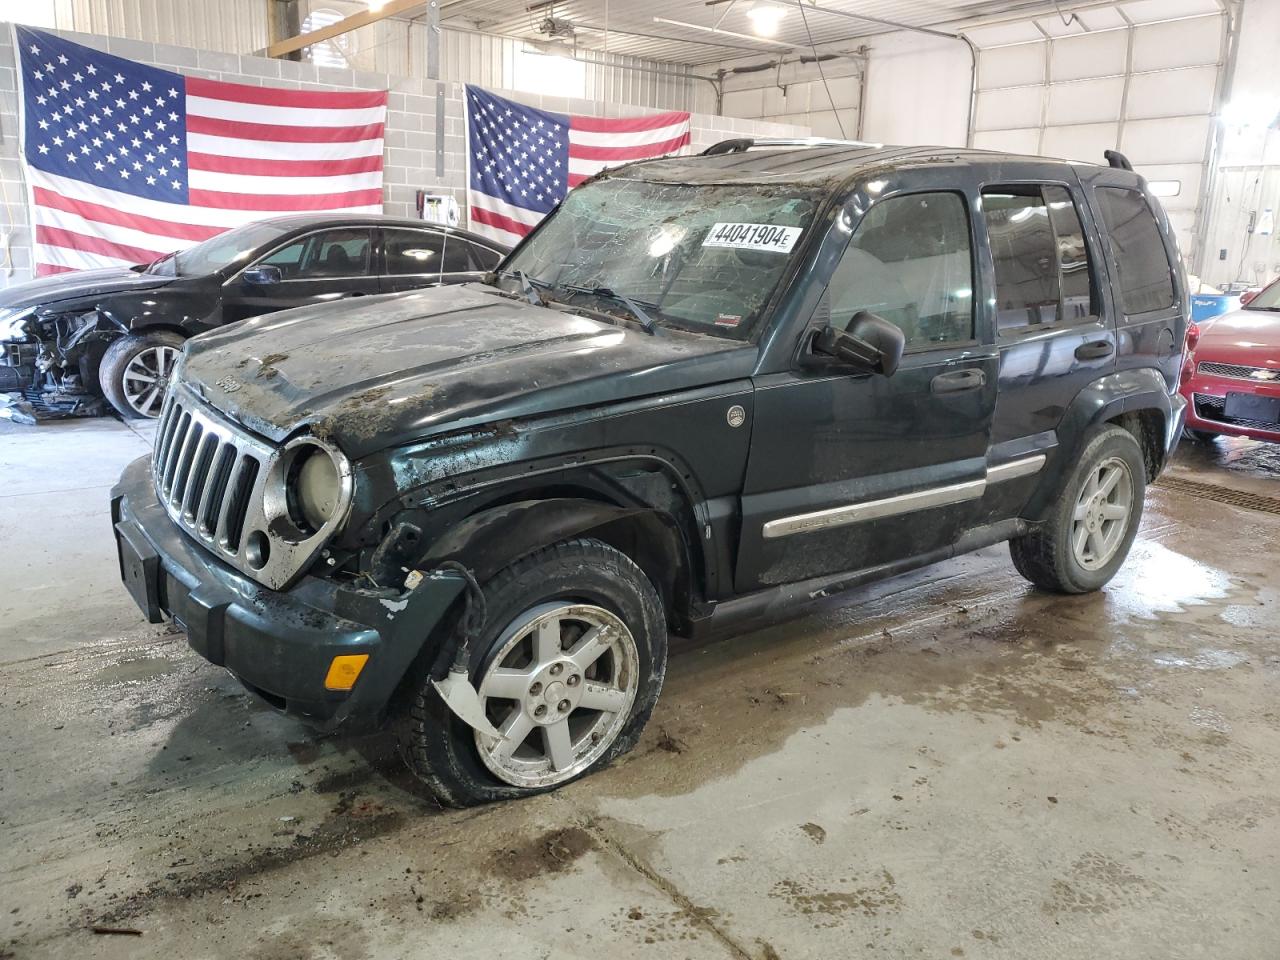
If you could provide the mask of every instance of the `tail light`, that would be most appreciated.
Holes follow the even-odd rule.
[[[1194,362],[1193,355],[1201,333],[1199,326],[1192,322],[1187,329],[1183,357],[1183,361],[1180,373],[1180,383],[1184,386],[1189,384],[1194,374]]]

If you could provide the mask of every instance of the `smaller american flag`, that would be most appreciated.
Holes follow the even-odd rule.
[[[503,243],[514,245],[563,199],[568,191],[607,166],[679,152],[690,144],[690,113],[668,112],[628,118],[605,118],[564,114],[536,109],[470,85],[466,86],[470,227]]]

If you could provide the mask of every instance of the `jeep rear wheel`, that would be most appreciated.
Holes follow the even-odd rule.
[[[582,539],[554,545],[515,562],[484,585],[487,626],[472,643],[470,677],[479,694],[488,719],[504,736],[497,740],[468,726],[448,709],[428,678],[420,681],[401,729],[402,750],[410,767],[446,805],[462,806],[529,795],[559,787],[601,767],[635,745],[656,701],[665,674],[667,637],[661,601],[647,577],[628,557],[602,542]]]
[[[1029,533],[1009,542],[1014,565],[1023,576],[1041,588],[1066,593],[1083,593],[1099,589],[1113,577],[1126,558],[1141,519],[1145,489],[1145,461],[1135,437],[1120,427],[1105,425],[1092,431],[1050,517]]]

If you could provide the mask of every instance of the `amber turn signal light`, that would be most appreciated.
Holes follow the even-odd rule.
[[[369,654],[356,654],[354,655],[341,655],[333,658],[327,673],[324,684],[325,688],[332,691],[348,691],[352,689],[369,658]]]

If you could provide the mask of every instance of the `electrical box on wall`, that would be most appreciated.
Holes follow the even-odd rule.
[[[443,193],[434,193],[428,190],[419,189],[416,194],[416,206],[419,217],[424,220],[449,226],[457,226],[461,220],[457,201],[451,194]]]

